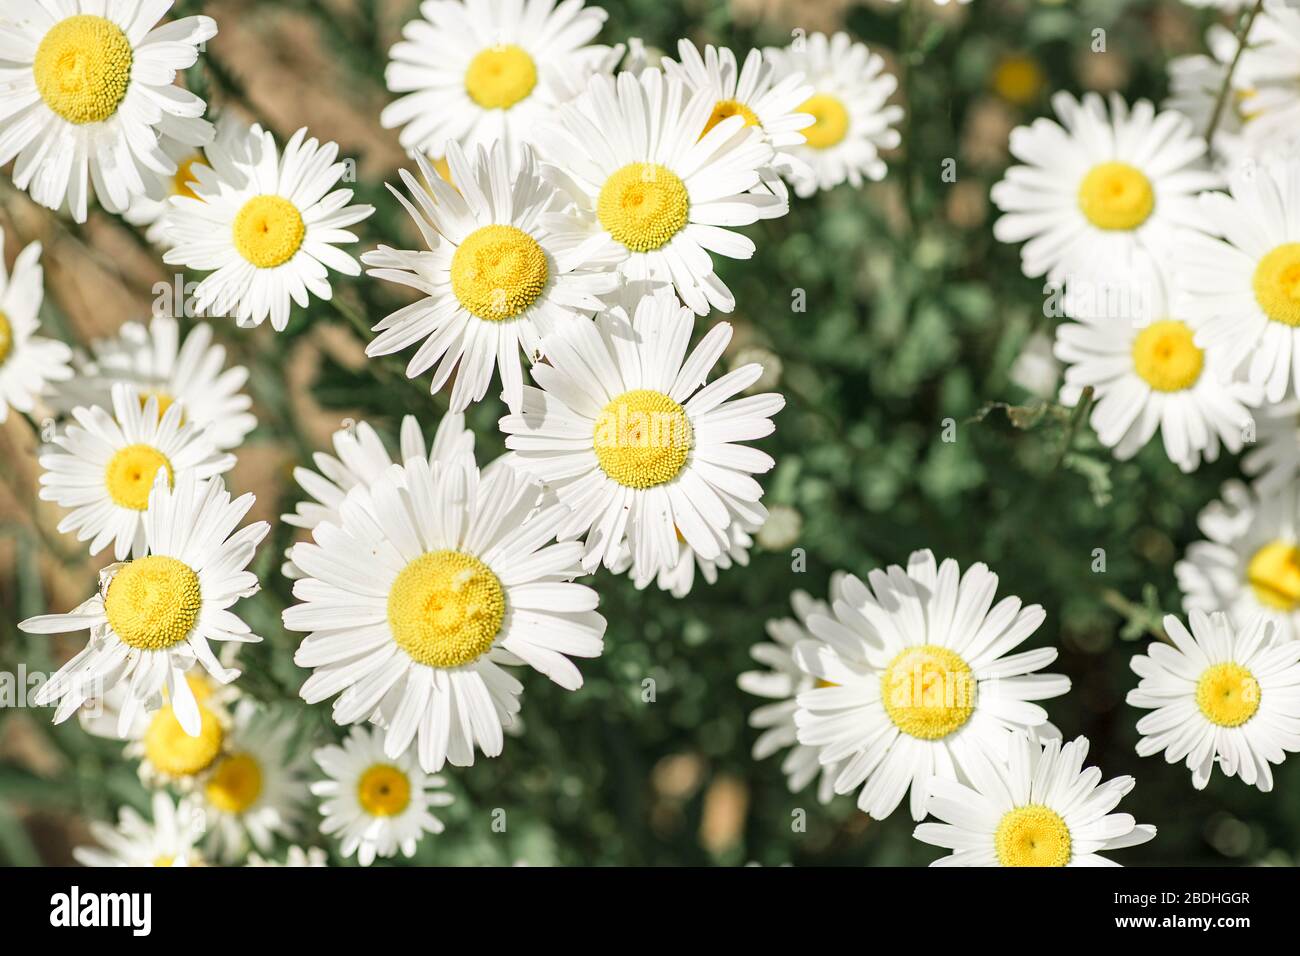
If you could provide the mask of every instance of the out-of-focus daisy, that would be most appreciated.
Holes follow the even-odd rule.
[[[1136,784],[1130,775],[1103,781],[1098,768],[1083,768],[1090,744],[1084,736],[1064,745],[1058,739],[1041,744],[1021,736],[1011,742],[1007,762],[991,761],[982,753],[975,754],[967,769],[969,784],[946,778],[933,779],[925,810],[943,822],[919,824],[913,835],[922,842],[952,850],[952,854],[934,861],[933,866],[1014,867],[1119,866],[1098,853],[1144,844],[1156,836],[1156,827],[1137,823],[1130,814],[1112,812]]]
[[[101,571],[99,592],[70,613],[39,616],[21,622],[20,628],[30,633],[69,633],[90,630],[89,644],[40,688],[34,700],[41,705],[59,702],[53,720],[60,723],[86,703],[97,704],[111,686],[120,683],[130,688],[119,714],[120,736],[124,736],[140,708],[151,711],[160,707],[164,691],[181,725],[191,737],[201,734],[201,712],[185,673],[197,662],[219,683],[231,683],[240,672],[222,665],[214,655],[208,641],[260,642],[230,609],[240,598],[253,595],[259,588],[255,575],[245,570],[270,526],[264,521],[233,531],[254,502],[250,493],[233,501],[219,478],[202,482],[191,471],[178,476],[173,489],[160,474],[152,490],[143,519],[145,554]]]
[[[165,698],[162,706],[150,715],[137,707],[136,717],[122,735],[118,735],[115,718],[112,729],[114,736],[124,736],[128,741],[125,751],[127,757],[140,760],[139,771],[141,779],[149,786],[174,785],[184,792],[190,792],[218,762],[228,746],[232,721],[230,705],[238,693],[233,686],[219,684],[206,678],[200,670],[195,669],[185,676],[195,699],[199,715],[199,732],[193,736],[180,724],[175,710]],[[91,732],[109,729],[107,721],[99,721]]]
[[[577,222],[616,243],[625,257],[617,267],[627,280],[671,284],[689,307],[703,315],[713,307],[728,313],[735,307],[734,297],[714,271],[711,253],[739,259],[750,259],[755,249],[753,242],[733,229],[787,211],[788,204],[768,192],[752,192],[773,160],[774,152],[762,133],[737,113],[713,124],[714,92],[706,87],[692,93],[680,79],[649,68],[638,75],[594,76],[582,97],[558,109],[557,120],[540,124],[536,135],[546,154],[563,163],[563,171],[553,173],[589,225],[572,217],[547,223],[574,244],[588,235],[586,231],[571,232]]]
[[[407,365],[407,376],[414,378],[437,364],[430,391],[437,392],[460,365],[450,399],[451,410],[458,413],[486,394],[494,368],[499,370],[503,396],[510,409],[518,411],[523,385],[521,346],[535,363],[541,356],[541,338],[567,321],[584,321],[604,304],[597,296],[616,290],[620,281],[612,269],[620,253],[609,237],[576,238],[585,228],[572,215],[557,213],[561,194],[538,173],[532,150],[524,147],[517,162],[508,162],[504,146],[467,158],[454,143],[447,152],[453,186],[419,157],[424,186],[403,169],[401,174],[415,204],[393,191],[419,227],[430,249],[419,251],[395,250],[385,246],[362,256],[370,275],[414,288],[426,296],[381,320],[366,351],[369,356],[387,355],[419,342],[420,347]]]
[[[1260,615],[1243,627],[1233,627],[1225,614],[1189,611],[1190,632],[1174,614],[1164,617],[1164,627],[1174,646],[1153,642],[1144,654],[1134,655],[1130,666],[1142,679],[1126,698],[1131,706],[1153,710],[1138,721],[1138,755],[1147,757],[1163,751],[1169,764],[1185,761],[1196,789],[1205,789],[1216,762],[1227,777],[1238,776],[1245,783],[1268,793],[1274,784],[1270,764],[1282,764],[1286,753],[1300,752],[1300,641],[1276,639],[1275,625]]]
[[[182,406],[173,404],[160,415],[160,398],[154,394],[145,399],[130,385],[120,383],[111,387],[112,416],[101,406],[77,406],[71,411],[76,422],[51,439],[55,447],[38,457],[42,469],[39,497],[71,510],[58,526],[60,534],[75,530],[79,541],[90,540],[90,554],[95,555],[113,542],[116,560],[139,554],[145,540],[148,505],[156,477],[163,474],[169,487],[186,477],[207,478],[228,471],[235,462],[234,455],[217,453],[209,431],[195,422],[182,423]]]
[[[169,794],[159,791],[152,795],[152,820],[145,820],[133,807],[125,806],[120,809],[118,823],[115,827],[95,820],[88,825],[99,846],[76,847],[73,851],[74,858],[85,867],[184,867],[205,865],[204,857],[196,845],[204,830],[203,813],[188,798],[175,802]]]
[[[784,406],[784,398],[775,392],[734,399],[763,372],[759,365],[744,366],[703,385],[732,336],[727,323],[715,324],[688,356],[693,317],[667,289],[641,297],[631,318],[623,305],[546,342],[550,364],[535,365],[531,374],[541,388],[525,388],[523,413],[504,416],[499,423],[518,465],[546,484],[571,511],[558,528],[562,540],[585,535],[584,568],[590,572],[602,564],[614,570],[626,545],[641,579],[677,565],[684,547],[712,562],[731,549],[730,526],[756,527],[767,515],[760,502],[762,488],[751,475],[768,471],[775,464],[769,455],[741,443],[762,438],[774,429],[770,418]]]
[[[1300,143],[1300,59],[1300,11],[1288,0],[1265,0],[1262,13],[1255,18],[1238,69],[1242,77],[1233,84],[1247,87],[1244,105],[1248,118],[1243,132],[1250,151],[1258,157],[1292,157]],[[1236,53],[1235,40],[1230,49]]]
[[[1222,24],[1213,24],[1206,32],[1205,41],[1210,53],[1187,55],[1173,58],[1167,64],[1170,92],[1163,104],[1164,108],[1178,111],[1191,120],[1193,130],[1204,131],[1208,129],[1221,91],[1237,52],[1238,43],[1235,34]],[[1243,136],[1246,125],[1252,115],[1254,91],[1240,62],[1237,69],[1232,71],[1232,88],[1219,116],[1212,147],[1220,158],[1230,159],[1240,156],[1245,146]]]
[[[584,46],[599,32],[608,14],[599,7],[584,7],[582,0],[508,0],[490,3],[455,0],[427,0],[419,7],[423,18],[410,21],[403,29],[403,40],[393,46],[385,78],[390,93],[405,94],[384,109],[379,120],[385,128],[401,127],[400,142],[409,151],[441,157],[453,141],[469,148],[501,141],[511,151],[532,139],[535,124],[550,114],[560,96],[556,80],[585,70],[609,48]]]
[[[0,168],[14,161],[13,178],[16,188],[29,191],[35,201],[51,209],[68,208],[76,222],[85,222],[91,191],[108,212],[125,212],[133,197],[146,193],[146,179],[175,174],[177,167],[159,143],[161,135],[194,147],[212,140],[213,128],[203,117],[205,101],[175,84],[176,73],[196,64],[199,47],[218,32],[216,22],[207,16],[188,17],[156,27],[172,6],[171,0],[6,0],[0,63],[6,94],[0,106]]]
[[[175,195],[162,225],[170,248],[163,258],[166,263],[208,272],[195,291],[195,306],[206,315],[234,316],[241,327],[260,325],[269,316],[276,331],[286,328],[292,303],[306,308],[311,295],[327,300],[333,296],[328,277],[330,269],[352,277],[361,273],[359,262],[336,246],[358,240],[347,228],[369,217],[375,209],[367,205],[347,205],[354,192],[350,189],[335,189],[348,167],[337,160],[339,146],[331,142],[323,145],[301,128],[290,138],[281,156],[271,133],[254,124],[244,138],[237,137],[230,143],[214,142],[206,152],[210,165],[192,165],[190,195]],[[238,178],[228,179],[220,170],[231,170]]]
[[[952,558],[938,564],[929,550],[912,553],[906,570],[896,565],[868,575],[870,587],[854,576],[844,576],[830,616],[813,611],[804,623],[817,640],[796,645],[795,658],[802,670],[823,683],[798,695],[798,742],[817,748],[823,764],[844,761],[835,782],[836,793],[848,793],[862,784],[857,806],[876,820],[890,815],[910,789],[912,818],[923,819],[927,792],[936,779],[953,779],[969,771],[976,754],[1001,762],[1015,736],[1059,737],[1042,707],[1032,702],[1066,694],[1071,682],[1063,675],[1036,673],[1058,657],[1054,647],[1011,653],[1039,627],[1046,616],[1039,605],[1024,606],[1012,595],[993,605],[998,579],[982,562],[961,573]]]
[[[312,793],[321,798],[322,833],[339,838],[342,857],[356,856],[361,866],[368,866],[377,858],[395,857],[399,851],[407,858],[413,857],[425,833],[440,834],[445,827],[430,809],[450,805],[454,798],[444,790],[445,779],[423,773],[411,748],[394,758],[386,754],[382,732],[355,726],[340,746],[332,745],[315,750],[313,757],[328,777],[311,785]]]
[[[1281,493],[1300,476],[1300,399],[1292,399],[1275,405],[1267,406],[1256,413],[1256,428],[1255,445],[1241,458],[1242,471],[1254,479],[1253,485],[1259,495],[1269,496]]]
[[[795,169],[788,172],[797,195],[805,197],[847,182],[856,189],[865,179],[882,180],[887,170],[879,150],[896,148],[901,138],[894,126],[902,120],[903,108],[885,103],[897,87],[896,77],[884,71],[884,59],[841,31],[829,37],[817,32],[786,48],[768,48],[765,56],[774,64],[778,81],[801,73],[812,88],[811,96],[796,106],[795,113],[813,115],[814,123],[801,130],[806,142],[789,150],[791,155],[811,167],[811,175]]]
[[[71,350],[64,343],[34,335],[39,325],[39,312],[43,297],[43,270],[40,263],[41,247],[39,243],[31,243],[21,251],[15,261],[12,276],[5,269],[3,254],[4,234],[0,229],[0,423],[6,422],[11,407],[22,413],[30,413],[49,382],[65,382],[74,375],[69,363],[72,357]]]
[[[288,848],[284,861],[267,859],[255,853],[250,854],[245,865],[251,867],[277,867],[300,868],[311,867],[315,868],[328,866],[328,857],[325,850],[315,847],[305,849],[294,844]]]
[[[1011,132],[1010,153],[1027,165],[1013,166],[992,190],[992,200],[1005,213],[994,224],[994,235],[1004,243],[1025,243],[1021,251],[1022,269],[1030,278],[1045,275],[1054,283],[1078,274],[1100,273],[1110,278],[1139,269],[1148,260],[1139,253],[1157,257],[1171,251],[1178,228],[1200,224],[1195,194],[1220,183],[1217,175],[1204,168],[1205,143],[1194,135],[1189,119],[1174,111],[1157,112],[1150,102],[1141,99],[1130,109],[1118,95],[1112,95],[1108,108],[1100,96],[1090,92],[1080,101],[1060,91],[1051,100],[1061,125],[1042,117]]]
[[[495,468],[481,476],[476,468],[434,465],[417,456],[367,487],[355,487],[339,507],[340,523],[324,522],[313,530],[314,542],[295,545],[291,558],[306,576],[294,583],[294,595],[301,601],[283,614],[287,629],[310,632],[294,655],[297,665],[315,670],[300,691],[310,704],[336,695],[333,718],[344,725],[376,718],[387,728],[385,752],[394,759],[418,740],[419,765],[432,774],[449,761],[458,767],[473,764],[475,749],[494,757],[503,750],[503,726],[517,713],[522,685],[500,665],[525,662],[568,690],[581,686],[582,676],[569,657],[596,657],[602,651],[605,620],[595,610],[598,600],[593,589],[569,582],[580,573],[581,545],[552,543],[566,509],[558,505],[542,505],[542,488],[510,467]]]

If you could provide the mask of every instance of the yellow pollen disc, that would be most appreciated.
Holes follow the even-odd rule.
[[[1274,248],[1259,261],[1254,274],[1252,283],[1256,300],[1270,320],[1292,327],[1300,327],[1300,243],[1287,243]]]
[[[850,117],[848,111],[840,99],[830,94],[818,93],[806,100],[795,112],[812,115],[815,122],[801,131],[805,137],[807,145],[815,149],[825,149],[835,146],[843,140],[848,132]]]
[[[532,305],[541,294],[548,280],[549,269],[545,252],[534,238],[516,227],[507,225],[488,225],[471,232],[460,245],[452,257],[451,280],[453,291],[459,301],[472,315],[488,321],[500,321],[516,317]]]
[[[995,69],[992,78],[993,89],[1000,97],[1014,104],[1026,105],[1035,101],[1043,88],[1044,75],[1036,60],[1024,55],[1011,55],[1001,60]]]
[[[1198,680],[1196,692],[1196,701],[1203,715],[1213,724],[1224,727],[1237,727],[1249,721],[1258,710],[1261,693],[1259,684],[1249,670],[1236,663],[1220,663],[1207,668]]]
[[[6,314],[0,310],[0,365],[4,364],[11,352],[13,347],[13,330]]]
[[[1052,809],[1039,805],[1029,805],[1006,812],[994,833],[994,845],[999,862],[1006,867],[1064,867],[1070,862],[1072,841],[1069,829],[1063,818]]]
[[[1300,549],[1293,543],[1276,540],[1261,547],[1248,562],[1246,576],[1257,600],[1266,606],[1286,611],[1293,611],[1300,607]]]
[[[505,44],[481,50],[471,61],[464,76],[465,91],[476,104],[485,109],[508,109],[529,96],[537,83],[537,70],[533,58],[524,50],[515,44]]]
[[[177,164],[177,172],[173,175],[172,186],[172,193],[178,196],[197,199],[197,195],[193,191],[191,187],[197,183],[197,178],[193,173],[193,166],[198,165],[205,165],[203,157],[197,154]]]
[[[201,722],[198,736],[191,737],[181,726],[171,706],[165,706],[153,715],[144,737],[145,754],[156,769],[165,774],[175,777],[192,776],[208,768],[220,753],[224,736],[221,726],[214,713],[204,706],[199,707]]]
[[[262,791],[262,772],[256,760],[246,752],[227,757],[218,764],[205,788],[206,797],[214,806],[223,811],[235,814],[243,813],[255,803]]]
[[[1199,380],[1204,364],[1204,353],[1194,342],[1193,332],[1185,323],[1175,320],[1161,320],[1153,323],[1142,330],[1135,338],[1132,347],[1135,372],[1156,391],[1173,392],[1191,388]]]
[[[700,139],[724,120],[736,115],[743,116],[746,126],[761,126],[758,116],[746,105],[736,100],[729,99],[720,101],[715,105]]]
[[[127,36],[115,23],[103,17],[92,15],[75,15],[62,20],[49,30],[37,48],[33,63],[33,73],[37,89],[49,109],[68,122],[80,125],[105,121],[114,115],[128,90],[132,72],[134,53]]]
[[[474,661],[490,649],[499,631],[505,615],[505,595],[500,581],[487,565],[472,556],[451,550],[440,550],[424,554],[407,565],[394,581],[388,597],[387,614],[394,640],[414,661],[428,666],[445,669],[458,667]]]
[[[635,162],[620,168],[606,180],[598,196],[597,211],[599,221],[615,240],[635,252],[645,252],[659,248],[668,243],[688,222],[690,202],[686,186],[677,175],[659,164]]]
[[[1078,204],[1085,217],[1095,226],[1104,230],[1132,230],[1142,225],[1154,210],[1155,198],[1152,186],[1146,175],[1135,167],[1123,162],[1104,162],[1093,167],[1082,180],[1078,193]]]
[[[153,862],[153,867],[170,867],[174,866],[174,856],[166,855],[162,855],[155,858]]]
[[[245,203],[235,218],[232,231],[235,248],[243,258],[256,267],[266,269],[278,267],[292,259],[301,246],[305,236],[306,228],[300,212],[292,203],[280,196],[265,194],[253,197]]]
[[[693,430],[683,407],[667,395],[654,390],[636,389],[621,394],[608,403],[595,423],[593,431],[593,447],[600,467],[611,479],[627,487],[644,489],[671,481],[677,477],[686,463],[693,441]]]
[[[144,444],[135,444],[120,448],[106,466],[104,477],[106,489],[114,503],[121,507],[139,511],[147,510],[149,495],[159,470],[165,470],[169,486],[173,483],[174,476],[169,459],[154,447]]]
[[[161,650],[169,648],[185,639],[197,621],[202,602],[199,577],[189,566],[174,558],[154,554],[129,562],[119,569],[110,582],[103,602],[109,625],[122,641],[132,647],[145,650]]]
[[[906,649],[897,655],[882,675],[882,702],[889,717],[902,732],[923,740],[941,739],[966,724],[974,708],[975,682],[971,669],[961,657],[947,648],[928,644]]]
[[[410,802],[410,783],[406,774],[395,766],[377,764],[368,768],[360,777],[357,787],[358,802],[367,814],[377,817],[390,817],[400,814]]]

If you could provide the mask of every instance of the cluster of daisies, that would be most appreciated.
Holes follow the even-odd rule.
[[[0,412],[50,413],[57,428],[42,437],[40,491],[93,556],[113,552],[91,596],[72,611],[24,620],[28,633],[89,635],[87,645],[42,686],[36,701],[122,744],[154,795],[151,820],[129,809],[77,855],[89,865],[267,864],[278,848],[308,839],[314,812],[344,858],[411,856],[452,798],[439,771],[501,754],[532,671],[571,691],[583,683],[577,661],[601,654],[605,627],[596,590],[575,580],[603,569],[679,597],[733,564],[742,564],[767,513],[758,476],[775,464],[751,443],[769,434],[785,399],[757,388],[765,370],[751,363],[714,375],[732,334],[725,321],[696,330],[699,317],[733,310],[736,299],[715,270],[716,257],[748,259],[756,247],[738,228],[787,214],[794,196],[882,178],[901,114],[883,59],[844,35],[799,37],[790,47],[745,54],[680,41],[675,58],[629,44],[593,44],[607,14],[578,0],[429,0],[392,50],[383,125],[397,129],[414,167],[391,192],[419,228],[422,248],[345,252],[374,208],[355,203],[339,148],[300,129],[286,141],[228,111],[211,118],[206,102],[176,83],[218,28],[204,15],[165,22],[169,0],[12,0],[1,14],[0,68],[7,91],[0,109],[0,161],[36,202],[84,223],[95,203],[143,230],[167,264],[202,274],[193,298],[200,316],[284,331],[295,311],[332,297],[332,273],[408,285],[419,297],[375,325],[370,357],[411,350],[408,377],[432,373],[432,393],[448,389],[450,411],[435,423],[406,418],[394,449],[369,422],[351,423],[294,475],[305,496],[282,521],[302,530],[281,566],[296,599],[280,623],[304,635],[294,657],[307,703],[329,700],[343,740],[320,746],[294,716],[240,691],[240,648],[258,641],[239,604],[260,589],[250,564],[270,525],[247,519],[254,496],[231,496],[223,477],[255,425],[245,368],[228,362],[210,323],[156,316],[78,352],[37,334],[43,287],[38,246],[22,251],[11,277],[0,272]],[[480,464],[462,412],[492,392],[504,400],[505,456]],[[289,865],[322,865],[323,851],[292,846]]]

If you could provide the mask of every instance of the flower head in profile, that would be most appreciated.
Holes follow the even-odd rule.
[[[37,400],[45,394],[50,383],[63,383],[74,377],[70,363],[72,352],[65,343],[33,334],[39,329],[39,313],[44,295],[40,243],[32,243],[19,252],[11,275],[5,268],[3,255],[4,233],[0,229],[0,424],[6,422],[10,408],[29,414],[35,409]]]

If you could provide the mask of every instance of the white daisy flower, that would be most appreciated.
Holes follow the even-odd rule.
[[[43,299],[43,269],[40,263],[41,245],[35,241],[23,249],[15,260],[12,276],[6,271],[3,254],[4,235],[0,229],[0,424],[6,422],[10,408],[29,414],[35,409],[37,398],[43,394],[49,382],[65,382],[74,376],[69,364],[73,353],[64,343],[32,334],[39,328],[39,312]]]
[[[240,673],[219,663],[208,641],[252,643],[261,640],[228,608],[260,589],[254,575],[245,570],[270,526],[259,521],[231,533],[253,504],[253,495],[246,494],[232,501],[221,480],[198,481],[192,471],[178,476],[172,489],[160,474],[143,517],[145,553],[131,561],[111,565],[101,572],[99,592],[69,613],[33,617],[19,624],[28,633],[69,633],[90,630],[89,644],[39,689],[34,701],[42,705],[58,702],[55,723],[65,720],[84,704],[98,705],[108,689],[121,682],[130,692],[119,713],[119,735],[124,737],[139,708],[151,711],[159,708],[164,691],[180,723],[192,737],[201,734],[201,714],[185,673],[197,662],[219,683],[231,683]]]
[[[313,847],[305,849],[294,844],[288,848],[284,862],[266,859],[255,853],[250,854],[245,865],[249,867],[257,867],[316,868],[329,866],[327,852],[321,848]]]
[[[925,809],[944,823],[920,823],[913,835],[922,842],[952,850],[952,854],[935,861],[932,866],[985,867],[1080,867],[1119,866],[1099,853],[1144,844],[1156,836],[1156,827],[1137,823],[1131,814],[1112,812],[1136,784],[1130,775],[1103,781],[1097,767],[1083,768],[1090,744],[1084,736],[1063,745],[1058,739],[1041,744],[1021,736],[1011,742],[1007,762],[990,761],[982,754],[968,764],[969,784],[942,778],[933,779]]]
[[[1118,95],[1111,95],[1109,110],[1099,94],[1087,93],[1081,101],[1061,91],[1051,101],[1063,126],[1042,117],[1011,132],[1010,153],[1028,165],[1012,166],[990,194],[1003,214],[994,225],[995,238],[1008,243],[1026,242],[1021,251],[1022,269],[1028,277],[1046,276],[1054,284],[1070,276],[1097,271],[1108,276],[1129,273],[1147,261],[1141,254],[1157,258],[1170,253],[1178,229],[1201,223],[1194,194],[1219,184],[1217,175],[1204,168],[1205,143],[1194,134],[1190,120],[1175,111],[1157,112],[1150,102],[1141,99],[1130,109]]]
[[[117,737],[128,741],[124,753],[128,758],[139,761],[139,777],[149,787],[175,786],[183,792],[192,792],[216,765],[228,748],[233,720],[231,706],[238,697],[238,691],[232,685],[223,685],[207,679],[200,668],[194,668],[185,676],[195,700],[199,717],[197,734],[192,735],[181,724],[165,693],[162,706],[150,715],[136,707],[129,727],[120,727],[120,709],[129,699],[128,689],[119,684],[106,695],[105,710],[113,710],[86,728],[93,733]]]
[[[152,794],[152,820],[146,820],[131,806],[120,808],[118,825],[113,826],[96,821],[89,823],[90,832],[99,845],[92,847],[78,847],[73,850],[73,857],[86,867],[185,867],[206,865],[203,856],[196,844],[204,831],[203,814],[189,799],[177,801],[163,791]]]
[[[195,147],[212,140],[213,128],[203,117],[205,101],[175,84],[176,73],[196,64],[199,47],[218,32],[215,21],[205,16],[189,17],[157,26],[173,5],[167,0],[6,0],[0,49],[0,84],[6,91],[0,106],[0,167],[14,161],[13,178],[16,188],[28,191],[36,202],[51,209],[68,208],[76,222],[85,222],[91,191],[108,212],[122,213],[155,176],[172,176],[178,167],[158,143],[161,135]]]
[[[797,644],[794,657],[803,671],[825,684],[799,694],[796,716],[799,743],[819,748],[821,763],[845,762],[835,782],[836,793],[847,793],[863,784],[857,806],[875,819],[884,819],[897,808],[910,786],[912,818],[923,819],[927,792],[936,779],[964,779],[977,755],[1004,762],[1015,736],[1059,738],[1044,709],[1033,702],[1066,694],[1071,682],[1063,675],[1036,673],[1056,659],[1058,650],[1049,646],[1008,655],[1038,629],[1046,615],[1039,605],[1022,606],[1020,599],[1010,595],[993,606],[998,579],[982,562],[961,573],[952,558],[938,564],[929,550],[912,553],[906,570],[896,565],[868,575],[870,586],[846,574],[829,616],[813,612],[805,625],[818,640]]]
[[[503,146],[478,152],[470,159],[453,143],[447,155],[454,187],[419,157],[424,185],[403,169],[401,175],[414,203],[392,190],[419,227],[429,249],[420,251],[395,250],[384,246],[363,256],[369,275],[414,288],[426,296],[386,317],[374,328],[379,334],[365,349],[369,356],[389,355],[417,342],[422,343],[406,368],[412,379],[437,364],[430,391],[438,392],[460,365],[450,399],[451,411],[459,412],[485,396],[495,367],[499,371],[504,399],[517,412],[524,381],[519,351],[522,347],[534,362],[541,357],[541,337],[569,321],[584,321],[603,306],[598,296],[616,290],[620,283],[612,269],[620,253],[607,237],[576,238],[584,228],[572,214],[559,214],[560,192],[540,176],[532,151],[525,146],[517,162],[508,162]]]
[[[585,535],[584,569],[590,573],[602,564],[614,571],[622,566],[620,557],[628,547],[639,577],[645,579],[677,564],[685,547],[706,561],[717,561],[733,544],[728,530],[735,521],[745,528],[757,527],[767,515],[760,501],[763,491],[752,475],[772,469],[772,457],[742,443],[762,438],[773,431],[772,417],[786,400],[774,392],[734,399],[763,373],[759,364],[746,365],[703,385],[732,336],[727,323],[716,323],[688,356],[693,317],[666,288],[655,294],[642,296],[631,319],[623,305],[546,342],[550,364],[534,365],[531,375],[541,388],[525,388],[522,414],[505,415],[499,423],[517,464],[547,485],[570,511],[559,527],[561,541]]]
[[[458,766],[472,765],[476,748],[489,757],[501,754],[504,727],[518,711],[522,685],[500,665],[526,663],[569,690],[581,686],[582,676],[569,657],[596,657],[602,652],[605,619],[596,612],[597,596],[591,588],[568,582],[579,573],[580,544],[552,544],[565,509],[542,503],[542,488],[512,468],[493,468],[481,476],[476,468],[434,465],[414,456],[396,473],[352,490],[339,508],[340,523],[325,522],[313,529],[314,542],[294,547],[292,560],[307,575],[293,585],[300,602],[282,615],[287,629],[310,632],[294,655],[297,665],[315,670],[300,691],[310,704],[338,694],[332,716],[343,726],[374,718],[387,727],[385,751],[396,759],[417,739],[420,765],[432,774],[448,761]]]
[[[350,189],[333,189],[347,171],[346,163],[336,162],[339,146],[331,142],[323,145],[301,128],[290,138],[281,156],[271,133],[254,124],[244,138],[231,143],[213,143],[205,152],[210,164],[191,166],[193,196],[174,196],[162,226],[170,247],[163,262],[212,273],[200,281],[194,296],[197,309],[206,315],[233,315],[241,327],[260,325],[268,316],[277,332],[286,328],[292,303],[305,308],[312,295],[327,301],[333,296],[328,277],[330,269],[351,276],[360,275],[360,264],[336,245],[358,241],[347,228],[369,217],[375,209],[367,205],[347,205],[354,192]],[[238,178],[228,179],[221,170],[233,170]]]
[[[184,477],[208,478],[229,470],[235,463],[234,455],[218,453],[208,431],[195,422],[182,423],[182,406],[174,404],[160,415],[158,396],[143,397],[131,386],[118,383],[111,388],[112,416],[101,406],[76,406],[71,412],[76,422],[51,439],[54,446],[38,457],[41,468],[39,497],[71,510],[58,526],[60,534],[75,530],[79,541],[90,540],[89,553],[95,556],[112,542],[116,560],[138,555],[145,541],[147,509],[156,477],[163,473],[172,487]]]
[[[673,597],[681,598],[689,594],[694,584],[697,569],[708,585],[716,584],[719,571],[730,569],[733,565],[744,567],[749,565],[749,553],[753,546],[752,528],[746,528],[741,520],[732,520],[726,531],[726,542],[722,551],[712,559],[703,557],[689,547],[678,532],[679,553],[675,562],[660,566],[657,571],[647,575],[634,565],[630,569],[635,587],[642,589],[654,581],[659,589],[670,593]]]
[[[806,142],[789,150],[790,154],[811,168],[810,174],[795,168],[787,171],[797,194],[803,198],[846,182],[858,189],[866,179],[880,181],[888,171],[879,150],[896,148],[902,140],[896,126],[903,118],[903,108],[886,102],[897,88],[897,78],[886,72],[884,60],[842,31],[829,36],[817,32],[786,48],[767,48],[766,57],[774,66],[778,81],[801,73],[812,88],[811,95],[794,109],[797,114],[813,115],[814,122],[801,130]]]
[[[555,0],[427,0],[419,6],[422,17],[405,25],[402,40],[393,46],[385,78],[390,93],[405,94],[384,109],[379,120],[385,128],[401,127],[400,142],[408,151],[443,156],[454,141],[469,149],[502,141],[512,155],[520,144],[532,141],[535,124],[552,112],[565,87],[556,79],[589,69],[593,59],[600,59],[609,48],[584,46],[599,32],[608,14],[599,7],[584,7],[582,0],[566,0],[557,6]]]
[[[788,204],[770,193],[751,192],[773,162],[774,151],[758,128],[747,127],[745,117],[733,114],[710,127],[716,97],[709,87],[691,93],[680,79],[650,68],[637,75],[625,72],[614,78],[595,75],[583,96],[559,109],[556,120],[540,123],[536,135],[545,153],[564,165],[552,177],[565,188],[583,219],[548,217],[547,224],[574,244],[594,233],[616,243],[625,257],[617,267],[626,280],[671,284],[695,313],[706,314],[713,306],[726,313],[734,310],[735,299],[715,271],[710,252],[736,259],[752,258],[756,246],[733,229],[788,211]]]
[[[1243,456],[1240,462],[1243,472],[1254,479],[1253,486],[1261,496],[1277,495],[1300,477],[1300,399],[1291,399],[1276,405],[1267,406],[1256,413],[1257,430],[1254,447]]]
[[[1300,119],[1300,13],[1289,0],[1266,0],[1261,14],[1255,18],[1238,69],[1241,79],[1234,78],[1234,87],[1244,87],[1241,106],[1248,112],[1244,135],[1251,152],[1257,156],[1293,156],[1300,142],[1297,126]],[[1235,41],[1231,47],[1233,54],[1237,51]]]
[[[1204,131],[1208,129],[1218,101],[1219,95],[1237,52],[1238,44],[1235,33],[1222,24],[1214,24],[1206,31],[1205,40],[1209,53],[1188,55],[1172,58],[1167,65],[1170,93],[1162,105],[1165,109],[1176,110],[1191,119],[1193,130]],[[1220,112],[1213,143],[1215,153],[1220,158],[1230,160],[1243,156],[1247,146],[1243,136],[1253,109],[1251,101],[1255,91],[1247,78],[1243,63],[1239,61],[1236,69],[1232,71],[1232,86],[1229,96]]]
[[[445,826],[430,810],[451,804],[454,798],[443,789],[446,780],[436,775],[425,775],[410,748],[393,758],[386,753],[382,732],[355,726],[341,745],[331,745],[315,750],[313,757],[328,777],[311,785],[312,793],[321,798],[321,833],[338,836],[342,857],[356,856],[362,866],[370,866],[376,858],[395,857],[399,851],[407,858],[413,857],[424,833],[440,834]]]
[[[1134,655],[1130,666],[1142,679],[1126,698],[1129,705],[1154,711],[1139,719],[1137,753],[1143,757],[1162,752],[1170,765],[1184,760],[1196,789],[1206,788],[1216,762],[1227,777],[1235,776],[1264,792],[1272,791],[1273,775],[1270,764],[1282,764],[1286,753],[1300,752],[1300,641],[1276,639],[1276,628],[1261,615],[1243,627],[1234,627],[1225,614],[1189,611],[1190,632],[1174,614],[1164,617],[1164,626],[1173,646],[1152,641],[1145,654]]]

